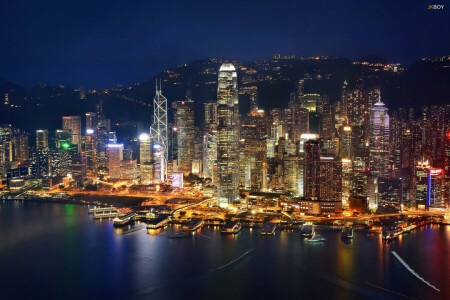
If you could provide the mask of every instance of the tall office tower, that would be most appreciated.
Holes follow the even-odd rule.
[[[341,143],[339,148],[340,150],[340,157],[344,158],[351,159],[352,155],[352,127],[347,125],[343,126],[341,126],[339,131],[340,139],[340,143]]]
[[[309,140],[304,143],[304,175],[303,179],[304,181],[304,196],[309,199],[314,200],[319,200],[320,194],[319,188],[320,170],[320,144],[319,140]]]
[[[194,102],[191,100],[187,100],[185,101],[178,101],[174,103],[175,111],[174,119],[177,130],[177,147],[178,167],[178,171],[183,172],[186,174],[190,174],[192,167],[192,162],[194,158]]]
[[[86,130],[93,129],[97,127],[96,120],[96,114],[93,112],[88,112],[85,114],[86,120]]]
[[[427,197],[426,206],[434,208],[446,208],[446,202],[444,198],[445,179],[444,170],[440,168],[429,168],[427,176]]]
[[[22,132],[17,132],[19,133],[14,134],[12,138],[13,158],[16,161],[20,164],[28,160],[29,158],[29,152],[28,135]]]
[[[297,142],[299,141],[302,134],[306,134],[309,133],[309,111],[306,109],[301,107],[300,105],[296,104],[293,109],[293,126],[292,135],[293,133],[292,139]]]
[[[205,116],[205,130],[207,131],[211,131],[216,130],[217,126],[217,102],[206,102],[205,104],[204,102]]]
[[[59,149],[63,147],[63,145],[68,144],[72,145],[73,143],[73,139],[71,130],[63,129],[59,129],[55,131],[55,145],[57,149]]]
[[[341,92],[340,109],[340,118],[341,120],[344,124],[348,122],[348,83],[346,79],[343,83]]]
[[[283,179],[285,190],[289,191],[295,196],[299,196],[300,192],[299,176],[300,170],[299,171],[300,165],[300,160],[299,155],[285,155],[283,158]]]
[[[296,93],[297,105],[298,105],[303,102],[304,88],[304,84],[305,80],[303,79],[299,79],[297,82]]]
[[[153,123],[150,128],[150,134],[155,150],[156,161],[155,168],[155,180],[163,182],[167,179],[168,147],[168,137],[167,108],[167,98],[162,95],[161,86],[161,81],[158,89],[157,83],[156,86],[156,94],[154,98],[154,108]]]
[[[389,135],[390,121],[387,109],[380,99],[378,101],[370,111],[370,126],[369,157],[370,169],[373,175],[384,177],[389,177]]]
[[[97,170],[100,174],[107,175],[108,171],[107,146],[108,144],[108,134],[111,130],[110,120],[105,118],[105,115],[103,111],[103,103],[101,99],[96,107],[96,122],[97,144]]]
[[[44,129],[39,129],[37,130],[36,131],[36,149],[40,149],[47,148],[49,147],[48,140],[48,130]]]
[[[123,144],[109,144],[107,149],[108,159],[108,168],[109,172],[108,174],[110,178],[120,178],[120,164],[123,159]]]
[[[71,163],[72,169],[72,177],[77,183],[81,183],[87,176],[87,166],[86,157],[82,156],[73,156],[72,159]]]
[[[210,178],[215,185],[217,182],[217,132],[213,131],[208,131],[204,133],[203,146],[203,174],[204,178]]]
[[[347,208],[348,206],[348,201],[350,197],[352,190],[353,172],[351,159],[347,158],[343,158],[341,159],[342,165],[342,199],[343,203]]]
[[[342,201],[342,163],[340,159],[336,157],[320,157],[319,177],[319,200],[326,201]]]
[[[240,199],[239,192],[239,112],[238,94],[237,83],[237,73],[232,63],[223,63],[219,70],[217,100],[218,105],[217,148],[218,180],[217,185],[218,204],[221,206],[226,206]]]
[[[302,134],[300,139],[299,146],[299,173],[298,177],[299,181],[299,188],[298,193],[300,197],[302,197],[306,194],[304,194],[305,172],[304,174],[305,168],[305,155],[304,146],[305,142],[309,141],[310,140],[316,140],[320,137],[319,136],[315,134]]]
[[[428,174],[431,167],[427,161],[423,162],[418,162],[415,168],[415,173],[413,179],[412,192],[415,204],[416,207],[420,209],[425,209],[427,206],[427,198]]]
[[[330,140],[334,137],[335,125],[335,119],[334,110],[330,105],[326,105],[322,118],[321,117],[320,136],[325,140]]]
[[[240,166],[240,184],[247,190],[260,191],[265,189],[266,165],[266,151],[265,147],[266,145],[265,141],[257,139],[240,139],[240,156],[239,160]]]
[[[87,129],[85,137],[84,150],[84,154],[86,158],[87,172],[94,175],[97,173],[97,136],[95,133],[94,129]]]
[[[63,116],[62,119],[62,129],[69,130],[71,130],[72,134],[72,143],[76,145],[78,145],[79,153],[81,150],[81,116]]]
[[[282,111],[282,115],[283,135],[286,138],[293,139],[294,137],[294,108],[283,108]]]
[[[153,175],[152,152],[152,145],[151,140],[149,135],[145,133],[143,133],[139,136],[140,146],[140,153],[139,160],[140,166],[141,180],[142,182],[147,183],[151,182],[153,179]]]

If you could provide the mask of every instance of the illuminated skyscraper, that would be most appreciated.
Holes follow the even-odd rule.
[[[36,148],[37,150],[40,149],[48,148],[49,147],[48,142],[48,130],[44,129],[40,129],[36,130]]]
[[[208,131],[215,131],[217,126],[217,102],[206,102],[208,103],[204,103],[205,113],[205,130]]]
[[[120,168],[121,162],[123,159],[123,144],[109,144],[107,149],[108,157],[108,163],[109,177],[114,178],[120,178],[121,173],[120,172]]]
[[[86,158],[87,169],[87,173],[88,172],[92,174],[96,174],[97,172],[97,136],[95,133],[94,129],[88,129],[86,132],[85,138],[84,149],[84,154]]]
[[[218,79],[217,108],[218,115],[217,138],[217,155],[218,173],[217,192],[219,205],[225,206],[239,200],[239,120],[239,111],[237,81],[237,73],[232,63],[225,63],[220,67]]]
[[[369,146],[370,154],[369,152],[370,170],[373,175],[378,176],[387,177],[389,174],[389,134],[390,132],[389,127],[390,121],[387,107],[386,109],[385,105],[379,100],[370,111],[370,135]]]
[[[72,134],[71,130],[63,129],[59,129],[55,131],[55,145],[57,149],[61,148],[63,144],[67,144],[65,143],[72,144],[73,142]]]
[[[189,174],[192,168],[192,163],[194,156],[194,102],[188,98],[186,101],[179,101],[175,103],[175,125],[177,129],[177,147],[178,165],[179,171]]]
[[[86,130],[92,129],[96,128],[96,114],[93,112],[88,112],[85,114],[86,120]]]
[[[150,134],[152,141],[154,145],[155,153],[159,157],[155,157],[156,164],[155,175],[155,180],[163,182],[167,179],[168,146],[168,135],[167,112],[167,98],[162,95],[161,86],[161,82],[158,90],[158,84],[156,84],[156,94],[154,98],[154,106],[153,123],[150,128]]]
[[[63,116],[62,119],[62,129],[69,130],[71,130],[72,134],[72,143],[79,146],[78,147],[79,151],[81,151],[81,117],[79,116]]]
[[[148,183],[152,181],[153,179],[153,172],[152,155],[152,151],[151,140],[149,135],[145,133],[144,133],[139,136],[140,146],[140,160],[139,158],[141,177],[141,181]]]

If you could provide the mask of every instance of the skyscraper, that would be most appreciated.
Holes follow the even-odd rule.
[[[49,147],[48,142],[48,130],[44,129],[39,129],[37,130],[36,131],[36,149],[40,149],[47,148]]]
[[[153,180],[153,172],[152,155],[151,140],[148,134],[144,133],[143,133],[139,136],[140,146],[140,160],[139,158],[141,177],[141,181],[145,182],[149,182]]]
[[[208,103],[204,103],[205,115],[205,130],[208,131],[216,130],[217,124],[217,102],[206,102]]]
[[[164,182],[167,178],[168,147],[168,135],[167,112],[167,98],[162,95],[161,86],[161,82],[158,90],[158,84],[156,84],[156,94],[154,98],[154,106],[153,123],[150,128],[150,133],[152,141],[154,144],[155,154],[159,157],[155,157],[156,164],[155,175],[155,179]]]
[[[72,143],[78,145],[78,148],[80,152],[81,150],[81,117],[79,116],[63,116],[62,119],[62,129],[69,130],[71,130],[72,134]]]
[[[178,165],[179,171],[189,174],[192,168],[192,163],[194,156],[194,102],[188,99],[184,101],[179,101],[175,103],[175,125],[177,129],[177,145]]]
[[[239,110],[237,80],[237,73],[235,67],[230,63],[224,63],[220,68],[218,77],[217,110],[218,117],[217,136],[217,153],[218,175],[217,189],[218,203],[221,206],[226,206],[239,199],[239,119]]]
[[[108,163],[109,177],[114,178],[120,178],[120,166],[121,162],[123,159],[123,144],[110,144],[107,149],[108,155]]]
[[[378,102],[374,104],[374,107],[370,111],[370,125],[369,154],[370,170],[373,175],[378,176],[387,177],[389,174],[389,132],[390,134],[389,127],[390,121],[388,113],[388,110],[379,98]]]

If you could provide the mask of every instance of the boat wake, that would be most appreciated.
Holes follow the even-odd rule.
[[[423,278],[417,273],[408,265],[406,263],[395,251],[391,251],[392,253],[402,265],[416,277],[429,286],[435,290],[439,292],[441,291]]]
[[[243,254],[234,260],[224,265],[212,270],[211,272],[213,272],[218,271],[227,267],[235,263],[243,258],[252,252],[255,248],[253,248],[247,251]]]
[[[190,284],[201,281],[214,276],[220,273],[226,269],[226,268],[231,266],[235,264],[243,259],[251,253],[255,248],[254,248],[247,250],[247,251],[237,258],[231,261],[226,264],[211,270],[211,271],[206,274],[196,278],[186,281],[173,282],[156,286],[149,287],[136,294],[136,296],[143,296],[154,292],[162,288],[172,287],[177,284],[184,285]]]

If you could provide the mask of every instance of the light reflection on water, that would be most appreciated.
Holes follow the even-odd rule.
[[[397,296],[373,286],[377,286],[414,298],[445,297],[450,295],[446,282],[450,273],[450,261],[447,256],[450,245],[450,226],[427,226],[389,243],[382,241],[381,235],[356,232],[352,241],[342,241],[338,231],[320,231],[327,241],[315,244],[304,242],[296,231],[277,231],[273,237],[261,237],[258,229],[244,228],[236,235],[222,235],[219,227],[204,227],[196,233],[180,239],[169,239],[169,235],[180,230],[181,225],[171,225],[163,229],[147,230],[143,222],[121,228],[113,228],[111,220],[94,221],[84,206],[57,204],[1,202],[0,207],[0,288],[5,299],[32,298],[41,293],[46,295],[48,299],[105,298],[182,298],[188,295],[193,298],[298,298],[335,298],[358,299],[364,297],[384,298]],[[438,295],[412,277],[405,268],[391,257],[394,249],[414,270],[442,290]],[[28,289],[18,288],[22,282],[26,282]],[[213,271],[221,266],[227,266],[219,271]],[[254,249],[239,260],[249,249]],[[39,275],[31,270],[40,270]]]

